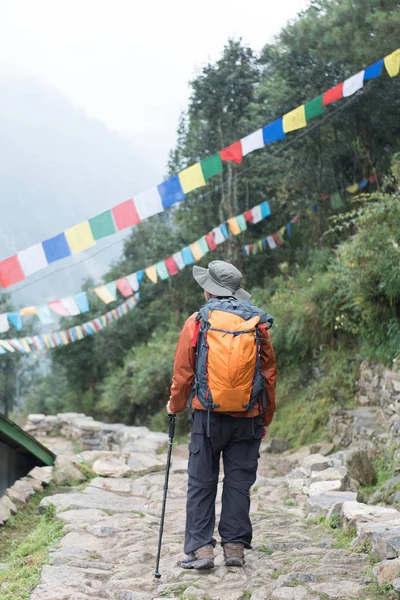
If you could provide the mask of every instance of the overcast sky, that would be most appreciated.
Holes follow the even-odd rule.
[[[306,0],[119,0],[0,0],[0,69],[29,73],[54,86],[75,104],[85,109],[88,115],[100,119],[110,128],[129,136],[161,175],[164,171],[169,148],[174,145],[176,129],[180,112],[186,106],[189,92],[188,82],[208,59],[215,60],[219,55],[228,37],[240,36],[256,50],[260,50],[276,33],[306,5]]]

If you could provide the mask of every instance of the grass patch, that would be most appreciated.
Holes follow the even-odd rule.
[[[262,545],[257,547],[257,550],[264,553],[265,554],[269,555],[273,554],[274,550],[273,550],[269,547],[265,545]]]
[[[277,569],[272,573],[271,578],[275,580],[276,579],[280,577],[280,576],[285,574],[285,570],[283,569]]]
[[[3,538],[2,543],[2,559],[7,565],[0,573],[0,589],[3,584],[7,584],[0,590],[0,600],[29,600],[32,590],[38,585],[40,578],[40,570],[46,559],[50,549],[56,546],[57,542],[63,537],[63,522],[55,520],[55,507],[50,505],[44,514],[37,516],[32,511],[32,507],[28,506],[12,519],[10,519],[11,523],[6,525],[4,529],[8,530],[1,536],[8,539],[6,552]],[[29,519],[30,515],[33,519],[33,524]]]
[[[252,594],[253,593],[249,590],[243,590],[242,596],[241,596],[240,600],[247,600],[251,598]]]

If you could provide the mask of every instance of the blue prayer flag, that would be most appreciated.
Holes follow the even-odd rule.
[[[159,192],[162,200],[162,204],[164,209],[165,209],[176,203],[183,201],[186,197],[183,191],[178,175],[175,175],[157,186]]]
[[[286,230],[288,234],[289,237],[291,237],[292,233],[291,223],[288,223],[286,226]]]
[[[90,311],[87,294],[86,292],[77,293],[74,297],[76,303],[81,313],[88,312]]]
[[[368,179],[363,179],[359,184],[359,189],[360,191],[364,189],[366,186],[367,188],[368,183],[369,183]]]
[[[281,118],[268,125],[263,128],[263,136],[264,144],[267,144],[284,139],[286,136],[283,129],[283,118]]]
[[[22,318],[19,311],[15,311],[17,312],[11,312],[7,313],[8,319],[11,324],[19,331],[22,329]]]
[[[381,60],[370,66],[366,69],[365,68],[364,77],[364,81],[368,81],[369,80],[380,76],[382,72],[384,61],[382,58]]]
[[[141,270],[136,273],[138,284],[140,285],[141,282],[143,278],[145,271],[143,270]]]
[[[268,201],[264,201],[260,206],[261,206],[261,215],[263,219],[271,215],[271,211],[270,206]]]
[[[0,354],[5,354],[6,352],[6,351],[1,345],[0,347]]]
[[[195,262],[193,255],[189,246],[186,246],[182,251],[182,255],[185,266],[189,265]]]
[[[222,223],[224,224],[220,225],[220,229],[226,240],[227,238],[228,240],[229,235],[226,223]]]
[[[51,263],[71,255],[69,246],[66,238],[64,232],[54,237],[46,240],[42,242],[42,246],[48,263]]]

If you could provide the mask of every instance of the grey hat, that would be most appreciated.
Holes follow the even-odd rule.
[[[200,286],[212,295],[219,296],[232,296],[241,301],[249,300],[252,296],[240,287],[242,276],[241,272],[233,265],[223,261],[217,260],[209,263],[208,269],[197,266],[193,266],[193,276]]]

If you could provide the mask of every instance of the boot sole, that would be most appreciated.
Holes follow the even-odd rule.
[[[244,563],[244,559],[242,559],[238,557],[231,557],[226,559],[225,560],[225,565],[229,567],[231,566],[242,567],[243,567]]]
[[[187,569],[205,570],[214,568],[214,560],[212,559],[199,559],[201,560],[197,560],[190,562],[186,563],[182,562],[181,564],[182,568]]]

